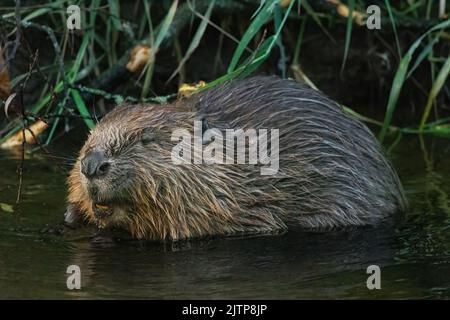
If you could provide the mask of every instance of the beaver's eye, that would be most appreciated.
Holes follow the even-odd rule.
[[[141,140],[142,144],[146,145],[151,143],[154,142],[155,142],[155,136],[153,132],[147,131],[143,133],[140,140]]]

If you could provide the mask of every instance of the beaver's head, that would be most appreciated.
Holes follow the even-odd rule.
[[[192,163],[178,163],[172,158],[175,147],[180,145],[177,134],[173,135],[176,129],[187,130],[189,134],[194,132],[193,124],[196,119],[201,118],[194,112],[187,111],[189,104],[182,106],[134,106],[117,108],[104,117],[101,121],[91,132],[69,177],[68,213],[75,212],[80,213],[90,222],[102,227],[119,227],[129,231],[134,238],[157,239],[177,239],[195,237],[211,234],[225,234],[242,231],[242,224],[249,225],[254,221],[248,219],[247,206],[258,201],[256,197],[269,197],[274,200],[275,195],[268,195],[254,188],[249,192],[243,186],[244,180],[251,175],[242,171],[246,167],[239,165],[208,165]],[[278,223],[268,211],[260,211],[254,218],[256,225],[263,219],[269,220],[273,225]],[[193,147],[192,156],[194,159],[203,150]],[[255,168],[255,174],[259,174],[259,169]]]
[[[149,107],[132,106],[119,108],[106,116],[91,132],[85,144],[81,150],[78,160],[69,179],[69,202],[78,206],[80,210],[92,221],[102,226],[109,225],[128,225],[132,219],[139,219],[138,212],[144,205],[146,211],[152,211],[151,206],[157,206],[161,202],[160,195],[164,188],[161,182],[171,176],[175,167],[171,159],[171,132],[177,124],[177,114],[162,110],[163,106]]]

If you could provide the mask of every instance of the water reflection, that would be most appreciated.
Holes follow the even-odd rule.
[[[124,297],[181,298],[230,297],[269,297],[273,296],[296,297],[306,297],[304,290],[310,290],[304,284],[331,274],[354,274],[355,282],[350,284],[356,287],[365,287],[366,269],[369,264],[388,265],[394,262],[394,253],[390,247],[390,240],[394,232],[394,228],[365,228],[349,231],[324,233],[302,233],[296,230],[277,237],[259,237],[247,239],[213,239],[172,244],[162,244],[143,242],[123,242],[103,244],[83,242],[71,243],[70,263],[79,265],[82,270],[86,269],[84,280],[85,285],[102,297]],[[316,294],[321,294],[320,289]]]
[[[443,298],[450,297],[450,213],[449,206],[450,150],[447,140],[436,138],[403,137],[392,152],[393,158],[406,189],[411,208],[406,215],[396,217],[381,226],[321,233],[306,233],[296,230],[277,236],[245,238],[220,238],[172,243],[155,243],[132,241],[123,237],[111,242],[109,235],[97,236],[94,241],[88,239],[96,232],[91,229],[68,232],[62,236],[57,232],[64,208],[66,172],[45,157],[26,158],[22,204],[12,213],[0,212],[0,297],[39,298]],[[17,189],[17,155],[0,151],[0,164],[3,171],[0,182],[0,203],[14,203]],[[73,263],[81,267],[82,273],[82,291],[69,291],[66,287],[66,268]],[[373,263],[382,267],[382,290],[369,291],[366,287],[366,268]]]

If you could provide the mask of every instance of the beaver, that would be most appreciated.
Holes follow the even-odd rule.
[[[68,223],[79,217],[102,228],[116,227],[128,231],[135,239],[174,240],[219,235],[274,233],[282,232],[295,225],[306,229],[323,230],[349,226],[374,225],[394,213],[408,208],[400,180],[377,140],[364,124],[344,112],[340,106],[319,92],[290,80],[271,76],[258,76],[243,80],[233,80],[167,105],[142,104],[118,106],[106,115],[90,133],[68,178],[68,204],[65,216]],[[278,144],[277,169],[270,174],[261,174],[262,163],[237,163],[233,161],[206,163],[205,158],[195,162],[174,161],[173,150],[184,140],[173,136],[174,131],[181,128],[190,134],[195,130],[194,124],[200,122],[202,130],[214,128],[216,133],[232,129],[278,129],[278,141],[270,140],[270,144]],[[217,135],[212,139],[201,140],[202,151],[185,149],[178,155],[199,154],[216,140],[236,151],[236,146],[228,142],[235,137],[219,140]],[[250,152],[252,142],[245,136],[244,150]],[[223,157],[217,149],[214,156]]]

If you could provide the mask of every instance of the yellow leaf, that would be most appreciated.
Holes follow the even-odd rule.
[[[34,144],[37,142],[35,138],[36,138],[44,131],[48,128],[48,124],[40,120],[34,123],[25,130],[25,140],[27,144]],[[0,148],[6,149],[9,148],[22,145],[23,139],[23,135],[22,130],[10,137],[10,138],[0,145]]]
[[[205,81],[200,81],[196,84],[191,84],[183,83],[179,88],[178,93],[179,97],[186,97],[190,95],[190,94],[194,92],[198,89],[205,86],[206,85]]]
[[[349,16],[350,11],[347,5],[343,4],[338,0],[328,0],[329,3],[334,5],[336,6],[336,10],[339,15],[345,18]],[[353,10],[352,15],[352,17],[356,24],[360,26],[364,25],[365,14],[359,11],[355,10]]]
[[[292,0],[280,0],[279,4],[281,8],[285,8],[288,7],[291,1]]]
[[[0,209],[5,212],[8,213],[13,213],[14,211],[12,206],[8,204],[4,203],[0,203]]]
[[[126,67],[129,71],[134,73],[135,72],[141,70],[147,63],[149,59],[151,54],[151,50],[150,47],[142,45],[137,45],[132,49],[129,62],[127,63]]]

